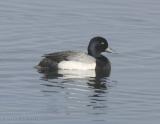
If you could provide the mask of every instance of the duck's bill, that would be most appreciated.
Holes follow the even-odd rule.
[[[113,53],[113,51],[109,46],[105,51],[109,53]]]

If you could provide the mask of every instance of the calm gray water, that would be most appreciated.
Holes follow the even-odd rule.
[[[0,2],[0,123],[31,124],[55,124],[59,123],[72,124],[90,123],[91,124],[122,124],[127,123],[134,124],[143,123],[148,124],[152,123],[157,124],[160,122],[160,49],[160,0],[123,0],[119,1],[115,0],[82,0],[80,1],[72,0],[2,0]],[[76,50],[85,52],[90,38],[98,35],[107,38],[111,47],[119,53],[117,54],[104,54],[109,58],[112,63],[112,71],[110,77],[105,77],[97,80],[93,75],[93,72],[76,72],[72,71],[62,72],[57,76],[40,74],[34,67],[40,61],[43,54],[63,50]]]

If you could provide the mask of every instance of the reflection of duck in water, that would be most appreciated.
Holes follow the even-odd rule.
[[[70,69],[83,70],[94,69],[98,71],[107,70],[111,70],[111,65],[109,61],[105,56],[101,55],[102,52],[112,52],[110,48],[108,46],[107,40],[101,37],[95,37],[91,39],[88,48],[88,54],[80,52],[70,51],[57,52],[44,55],[44,59],[36,66],[38,70],[43,71],[53,71],[59,69]]]

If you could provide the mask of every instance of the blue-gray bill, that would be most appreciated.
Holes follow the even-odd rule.
[[[109,53],[113,53],[113,51],[109,46],[105,51]]]

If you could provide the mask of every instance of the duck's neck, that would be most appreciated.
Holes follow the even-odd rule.
[[[95,51],[92,51],[88,50],[88,55],[92,56],[92,57],[96,58],[100,57],[100,53]]]

